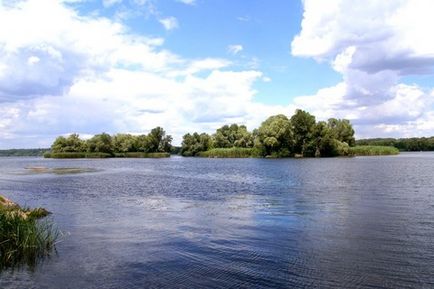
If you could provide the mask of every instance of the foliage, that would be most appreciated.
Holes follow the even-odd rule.
[[[218,158],[241,158],[258,157],[259,155],[258,151],[256,149],[252,148],[245,148],[233,147],[231,148],[216,148],[206,151],[197,153],[199,154],[197,155],[201,157]]]
[[[48,153],[49,149],[38,148],[36,149],[16,149],[0,150],[0,157],[6,157],[13,156],[17,157],[24,156],[43,156],[47,151]]]
[[[272,116],[265,120],[259,128],[250,133],[244,125],[231,124],[222,126],[211,136],[205,133],[200,134],[196,133],[184,135],[181,150],[182,156],[228,157],[270,157],[275,158],[293,156],[298,157],[322,157],[345,156],[350,154],[349,148],[354,145],[354,131],[351,124],[348,120],[331,118],[326,122],[322,121],[316,122],[315,117],[307,112],[297,109],[290,119],[282,114]],[[238,150],[234,148],[255,148],[251,150]]]
[[[126,153],[127,152],[134,152],[135,150],[136,142],[136,138],[130,134],[117,134],[112,137],[113,146],[113,151],[118,152]]]
[[[216,132],[213,136],[213,147],[220,148],[228,148],[237,147],[246,148],[253,147],[253,137],[251,133],[247,130],[246,126],[242,125],[238,126],[236,123],[231,125],[225,125],[220,128],[216,130]]]
[[[399,154],[399,150],[397,148],[390,146],[375,146],[369,145],[371,146],[358,146],[352,147],[348,150],[350,155],[361,156],[366,156],[385,155],[394,155]]]
[[[200,152],[206,151],[212,147],[212,137],[205,133],[199,134],[196,132],[192,134],[187,134],[183,136],[183,140],[181,150],[181,154],[184,156],[195,156]]]
[[[115,157],[126,158],[163,158],[170,157],[170,153],[162,152],[151,153],[137,152],[127,152],[125,153],[115,153],[114,155]]]
[[[84,158],[86,157],[86,153],[84,152],[61,152],[55,153],[57,152],[50,152],[52,153],[48,153],[44,154],[44,157],[47,158],[57,158],[61,159],[66,158]]]
[[[81,152],[86,150],[86,143],[82,140],[80,139],[78,134],[72,134],[66,138],[62,136],[59,136],[54,142],[51,147],[51,151],[54,152]]]
[[[393,146],[401,151],[434,151],[434,136],[432,137],[410,138],[402,138],[398,139],[392,138],[385,138],[367,139],[357,140],[355,145],[363,145],[386,146]]]
[[[93,153],[91,152],[98,153],[106,153],[111,154],[113,151],[113,145],[112,138],[109,134],[105,133],[101,133],[103,134],[97,134],[87,141],[87,151]],[[84,151],[84,149],[80,151]]]
[[[280,114],[278,115],[272,116],[265,120],[258,129],[254,132],[256,136],[255,141],[255,146],[260,152],[261,156],[266,156],[285,157],[290,156],[291,150],[292,152],[294,142],[292,128],[290,120],[284,115]]]
[[[51,152],[44,153],[44,157],[49,158],[103,158],[116,156],[117,157],[166,157],[167,153],[171,152],[172,148],[171,144],[172,138],[170,135],[166,135],[165,131],[160,127],[156,127],[150,131],[149,135],[142,135],[136,136],[129,134],[117,134],[112,136],[106,133],[98,134],[94,136],[86,141],[81,140],[77,134],[73,134],[66,138],[62,136],[58,137],[54,142],[51,148]]]
[[[292,127],[294,142],[293,153],[298,154],[305,155],[305,151],[310,143],[313,141],[313,133],[316,124],[315,117],[303,110],[297,109],[294,115],[290,119]]]
[[[334,139],[338,140],[338,141],[347,143],[350,147],[355,145],[354,130],[349,120],[343,119],[338,119],[332,118],[328,120],[328,125],[331,130]]]

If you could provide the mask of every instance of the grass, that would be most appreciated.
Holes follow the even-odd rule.
[[[370,156],[389,155],[395,155],[399,154],[399,150],[397,148],[390,146],[375,146],[368,145],[364,146],[360,146],[350,147],[349,152],[350,155],[361,156]]]
[[[49,214],[45,209],[39,208],[31,210],[22,208],[6,199],[0,196],[0,271],[7,268],[14,268],[22,265],[26,265],[32,268],[44,257],[49,255],[55,248],[56,241],[59,236],[59,232],[54,228],[52,223],[47,220],[40,220]]]
[[[257,157],[259,156],[256,150],[252,148],[239,148],[235,147],[233,148],[216,148],[203,152],[201,152],[197,155],[201,157],[216,158],[242,158]]]
[[[160,152],[153,153],[135,152],[128,152],[124,153],[115,153],[115,157],[126,158],[165,158],[170,157],[170,153]]]
[[[160,152],[151,153],[137,152],[114,153],[114,155],[107,153],[99,153],[95,152],[91,153],[85,152],[70,152],[54,153],[50,152],[44,154],[44,158],[68,159],[83,158],[109,158],[113,157],[122,158],[163,158],[170,157],[170,153]]]

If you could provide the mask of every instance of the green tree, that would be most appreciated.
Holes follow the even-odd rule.
[[[305,150],[311,141],[312,143],[313,133],[316,124],[315,117],[307,112],[299,109],[297,109],[295,113],[290,120],[291,122],[294,141],[294,148],[293,146],[294,153],[299,154],[306,156]]]
[[[293,137],[290,120],[284,115],[280,114],[278,115],[272,116],[265,120],[258,129],[254,131],[255,136],[255,147],[260,150],[261,154],[265,156],[285,157],[290,155],[293,145]]]
[[[231,125],[225,125],[220,128],[216,130],[216,132],[213,136],[213,146],[216,148],[222,148],[243,147],[245,148],[253,146],[253,137],[251,133],[247,130],[246,126],[242,125],[233,124]]]
[[[105,133],[101,133],[103,134],[97,134],[87,141],[87,146],[88,152],[97,152],[113,154],[113,147],[112,138],[109,134]]]
[[[136,138],[130,134],[117,134],[112,137],[113,144],[113,151],[123,153],[127,152],[131,152],[135,151],[135,148]]]
[[[345,119],[341,119],[331,118],[328,121],[328,125],[332,132],[334,138],[339,141],[347,143],[350,147],[355,145],[354,130],[349,120]]]
[[[78,134],[71,134],[66,138],[62,136],[58,137],[54,142],[51,147],[52,152],[56,153],[59,152],[81,152],[86,151],[86,143],[82,140],[80,138]]]
[[[189,133],[183,136],[183,140],[181,148],[181,154],[184,156],[195,156],[200,152],[206,151],[210,149],[212,146],[212,137],[205,133],[199,134],[196,132],[192,134]]]
[[[172,137],[169,135],[166,136],[164,129],[160,127],[153,128],[147,137],[148,139],[148,152],[170,152],[171,148],[171,145]]]

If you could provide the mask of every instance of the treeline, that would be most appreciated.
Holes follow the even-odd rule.
[[[181,150],[182,156],[201,156],[244,157],[248,156],[255,157],[321,157],[342,156],[350,154],[350,146],[355,146],[354,131],[349,120],[332,118],[327,121],[316,121],[315,116],[305,111],[297,109],[291,118],[281,114],[270,117],[263,122],[260,127],[251,132],[247,130],[246,126],[234,124],[221,126],[214,134],[200,133],[195,132],[184,135]]]
[[[112,136],[106,133],[98,134],[87,140],[81,139],[78,134],[72,134],[67,137],[58,136],[51,147],[51,153],[44,155],[48,157],[68,158],[93,157],[157,157],[168,156],[171,151],[172,145],[171,146],[172,138],[169,134],[168,136],[162,127],[156,127],[150,131],[150,133],[146,135],[116,134]]]
[[[392,146],[402,151],[434,151],[434,135],[433,137],[407,138],[401,138],[397,139],[393,138],[381,138],[365,139],[357,140],[356,143],[358,145],[364,145],[387,146]]]
[[[18,157],[25,156],[43,156],[49,149],[38,148],[36,149],[14,149],[0,150],[0,157],[5,157],[14,156]]]

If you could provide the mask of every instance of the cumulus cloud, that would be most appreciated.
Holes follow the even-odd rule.
[[[166,30],[172,30],[178,28],[179,26],[177,19],[174,17],[165,17],[167,18],[163,18],[159,19],[159,22],[163,25]]]
[[[0,147],[48,147],[56,136],[74,132],[86,135],[102,132],[115,133],[120,132],[143,133],[156,126],[163,126],[175,139],[175,143],[180,143],[183,134],[189,131],[212,131],[226,122],[244,123],[253,129],[269,114],[286,111],[286,107],[261,105],[252,101],[256,92],[253,88],[253,83],[263,78],[262,73],[256,70],[238,71],[231,70],[231,61],[216,58],[186,59],[164,49],[164,40],[160,38],[148,38],[133,34],[121,23],[102,17],[82,16],[72,8],[54,0],[40,1],[18,1],[8,6],[0,5],[0,27],[15,27],[15,29],[0,29]]]
[[[433,104],[432,92],[416,85],[407,85],[402,82],[402,78],[409,75],[434,74],[434,41],[428,37],[434,24],[434,20],[429,12],[434,9],[433,1],[426,0],[372,1],[356,1],[334,0],[328,1],[304,0],[304,16],[300,33],[292,40],[291,49],[293,56],[307,57],[329,62],[332,68],[342,74],[343,81],[335,86],[321,90],[315,95],[296,98],[295,104],[302,105],[325,118],[335,115],[351,118],[356,125],[360,136],[400,135],[399,127],[404,134],[413,128],[413,134],[434,134],[420,123],[432,116]]]
[[[233,45],[229,45],[227,48],[228,52],[231,54],[235,55],[239,53],[243,50],[243,46],[239,44],[235,44]]]

